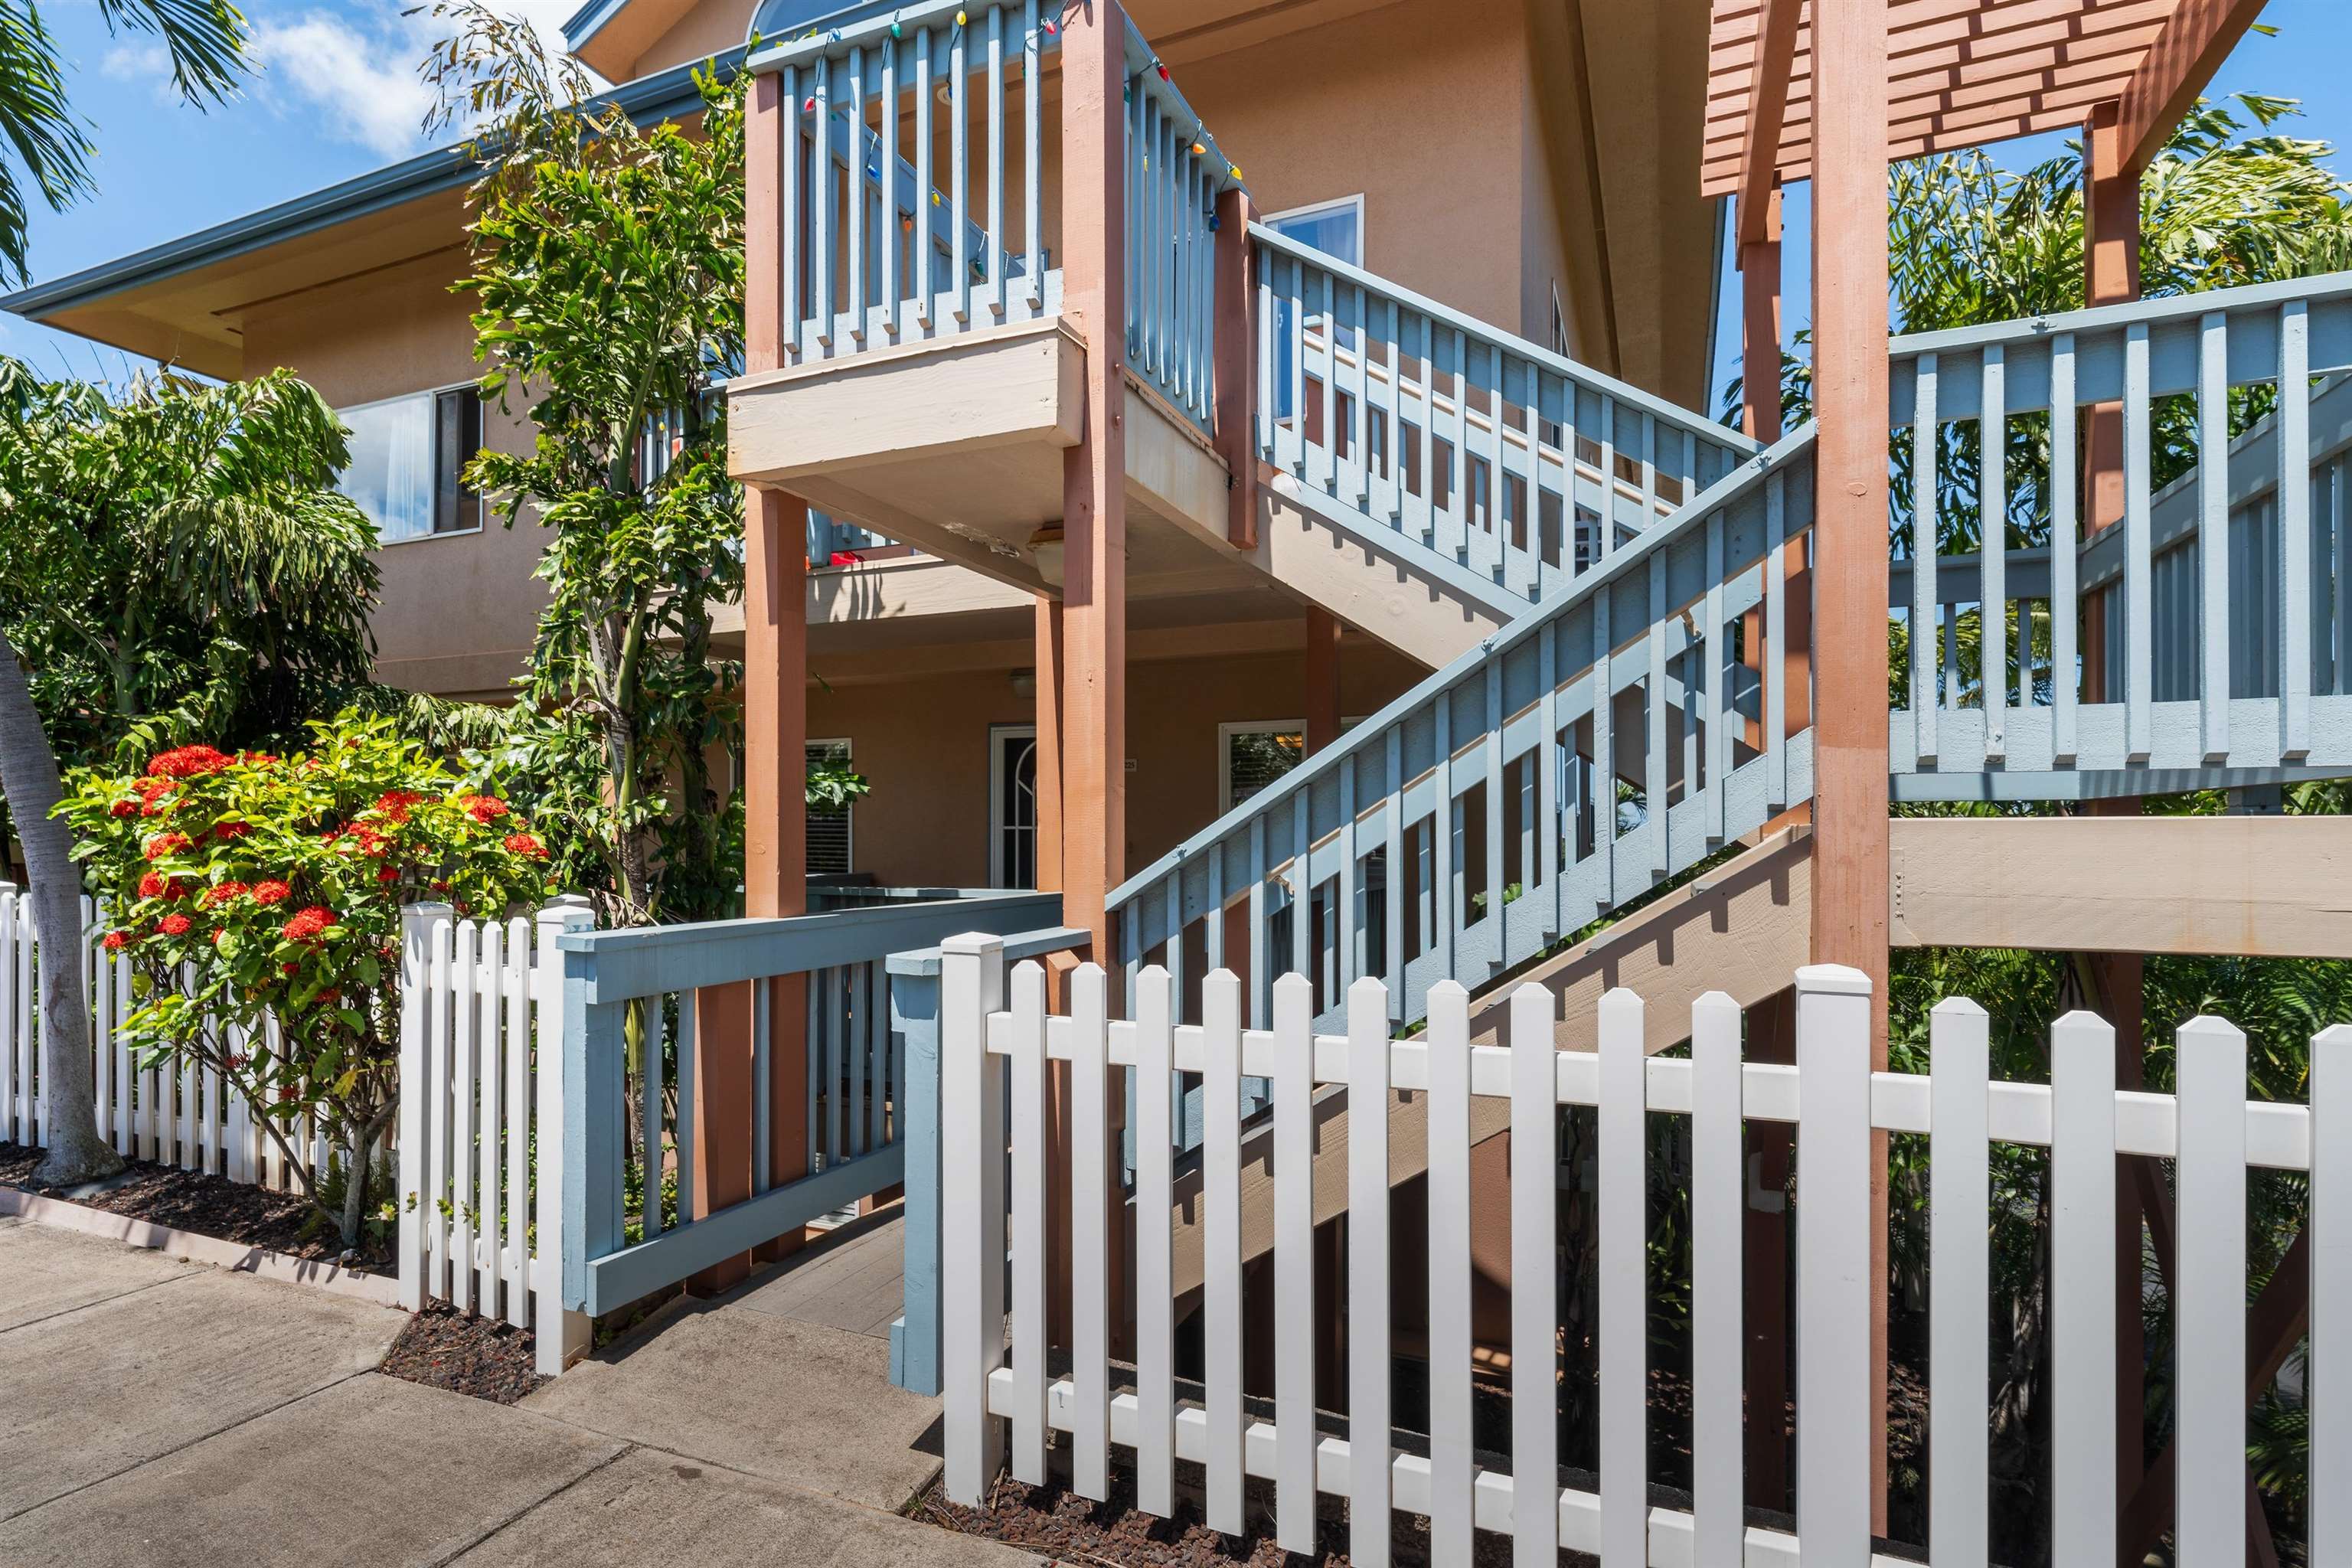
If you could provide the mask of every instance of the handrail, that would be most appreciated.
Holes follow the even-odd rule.
[[[879,905],[793,917],[744,919],[567,933],[558,942],[567,958],[566,978],[583,985],[583,1001],[593,1005],[786,974],[886,956],[993,921],[1022,921],[1021,929],[1059,920],[1060,894],[1015,891],[910,904]]]
[[[1107,908],[1116,910],[1181,864],[1189,854],[1230,834],[1234,821],[1265,812],[1336,774],[1346,761],[1371,746],[1386,730],[1440,693],[1462,683],[1489,659],[1515,649],[1605,589],[1622,581],[1715,512],[1813,446],[1815,426],[1810,422],[1767,449],[1760,449],[1668,519],[1583,574],[1570,586],[1495,632],[1350,729],[1338,741],[1254,795],[1247,801],[1122,882],[1107,897]]]
[[[593,1315],[611,1310],[904,1179],[909,1131],[908,1062],[890,1023],[889,954],[978,930],[1026,931],[1060,922],[1059,893],[1010,892],[782,918],[560,934],[564,1026],[561,1059],[562,1124],[541,1157],[561,1162],[564,1305]],[[695,1158],[697,1079],[709,1055],[697,1041],[706,1026],[730,1030],[729,1047],[750,1055],[749,1082],[735,1079],[719,1097],[751,1142],[751,1193],[704,1191]],[[804,1111],[779,1112],[781,1089],[805,1075]],[[805,977],[791,993],[760,984],[731,998],[712,990],[785,976]],[[673,1026],[677,1081],[674,1105],[665,1082]],[[625,1212],[633,1171],[640,1196],[635,1211]],[[665,1168],[677,1187],[674,1206],[663,1194]],[[793,1174],[769,1184],[781,1163]]]
[[[1393,280],[1338,259],[1261,223],[1252,223],[1251,237],[1258,246],[1328,272],[1353,286],[1382,295],[1446,327],[1537,363],[1550,374],[1601,392],[1614,400],[1747,458],[1765,450],[1759,444],[1736,429],[1708,420],[1679,405],[1400,285]]]
[[[1750,459],[1661,522],[1114,890],[1107,903],[1118,913],[1118,964],[1130,979],[1144,962],[1164,962],[1192,1005],[1190,932],[1196,925],[1208,969],[1226,964],[1226,910],[1242,908],[1253,1026],[1265,1026],[1276,973],[1314,973],[1322,1011],[1359,975],[1382,974],[1409,1018],[1440,978],[1478,986],[1811,795],[1811,731],[1789,735],[1784,659],[1769,652],[1786,635],[1786,552],[1811,524],[1811,426]],[[1759,610],[1762,640],[1748,637],[1735,660],[1736,623]],[[1636,813],[1621,808],[1619,784],[1632,784]]]
[[[2267,310],[2290,302],[2352,304],[2352,270],[2177,295],[2168,295],[1971,326],[1901,334],[1889,341],[1889,357],[1902,361],[1924,353],[1943,353],[2047,339],[2063,332],[2089,332],[2138,325],[2191,321],[2213,311]]]

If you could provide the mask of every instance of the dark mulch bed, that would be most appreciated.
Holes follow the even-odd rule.
[[[1109,1500],[1098,1503],[1079,1497],[1059,1483],[1035,1488],[1002,1477],[984,1508],[970,1509],[950,1502],[936,1486],[918,1499],[909,1512],[919,1519],[959,1532],[985,1537],[1042,1553],[1057,1564],[1127,1568],[1347,1568],[1347,1504],[1337,1497],[1318,1497],[1318,1552],[1312,1556],[1286,1553],[1274,1540],[1275,1489],[1271,1482],[1255,1478],[1244,1482],[1249,1535],[1227,1536],[1210,1529],[1202,1517],[1202,1468],[1187,1462],[1176,1465],[1178,1514],[1165,1521],[1134,1511],[1135,1479],[1131,1468],[1113,1460]],[[1395,1514],[1390,1549],[1396,1568],[1423,1568],[1432,1563],[1426,1521],[1417,1515]],[[1481,1531],[1476,1538],[1475,1568],[1504,1568],[1513,1558],[1508,1540]],[[1578,1553],[1565,1552],[1563,1564],[1591,1562]]]
[[[344,1251],[339,1238],[299,1194],[274,1192],[206,1173],[184,1171],[144,1162],[131,1162],[121,1184],[84,1196],[68,1198],[63,1192],[34,1184],[31,1175],[42,1154],[38,1149],[0,1142],[0,1182],[83,1206],[309,1260],[333,1261]],[[388,1272],[391,1256],[381,1246],[367,1246],[343,1265],[361,1274]]]
[[[446,1302],[435,1301],[411,1319],[381,1364],[382,1373],[411,1382],[504,1405],[513,1405],[549,1380],[536,1373],[534,1334],[499,1321],[462,1315]]]

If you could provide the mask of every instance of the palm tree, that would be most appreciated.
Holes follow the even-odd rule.
[[[121,1163],[96,1137],[78,906],[82,883],[67,834],[48,815],[60,792],[61,761],[138,763],[153,751],[195,738],[230,745],[264,742],[369,690],[373,649],[366,619],[376,584],[373,525],[333,484],[348,458],[345,431],[318,393],[286,372],[220,386],[167,374],[138,377],[119,397],[81,383],[41,383],[20,363],[0,358],[0,785],[25,849],[42,949],[42,1068],[49,1106],[47,1155],[37,1176],[55,1185],[89,1180]]]
[[[64,66],[35,0],[0,0],[0,135],[15,156],[0,160],[0,275],[19,282],[26,280],[26,183],[32,185],[52,210],[61,210],[96,189],[88,163],[93,153],[89,124],[68,101]],[[170,61],[173,86],[184,101],[200,108],[229,97],[245,65],[246,20],[230,0],[97,0],[109,31],[147,34],[160,41]]]

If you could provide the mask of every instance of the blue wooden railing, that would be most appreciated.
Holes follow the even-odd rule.
[[[907,1170],[908,1061],[889,1020],[892,982],[883,963],[888,955],[970,931],[1023,931],[1058,921],[1060,895],[994,891],[982,896],[856,908],[802,917],[567,933],[558,940],[563,961],[562,1289],[566,1307],[593,1316],[610,1311],[901,1182]],[[807,975],[802,1133],[811,1157],[808,1175],[773,1187],[755,1176],[753,1196],[695,1219],[694,1095],[699,1065],[713,1050],[747,1051],[751,1059],[752,1172],[771,1170],[772,1075],[793,1035],[769,1014],[770,986],[756,986],[749,1039],[697,1039],[698,994],[706,989],[791,975]]]
[[[1181,1016],[1197,1017],[1201,974],[1226,964],[1247,973],[1249,1026],[1267,1027],[1274,978],[1293,971],[1315,980],[1318,1016],[1335,1021],[1349,984],[1366,974],[1384,978],[1401,1022],[1420,1019],[1429,985],[1451,978],[1476,989],[1811,795],[1811,731],[1783,738],[1791,703],[1781,657],[1787,557],[1805,550],[1811,519],[1812,431],[1811,426],[1738,467],[1304,763],[1120,885],[1110,896],[1121,972],[1160,962],[1177,975]],[[1241,951],[1227,952],[1228,914],[1239,914]],[[1761,641],[1742,633],[1752,610]]]
[[[1897,799],[2061,799],[2261,784],[2352,773],[2352,617],[2345,591],[2352,563],[2344,479],[2352,450],[2352,391],[2325,379],[2352,371],[2352,272],[1898,338],[1893,345],[1890,424],[1905,451],[1910,512],[1898,520],[1891,596],[1908,676],[1891,719],[1891,765]],[[2123,442],[2121,521],[2095,535],[2079,501],[2086,411],[2102,403],[2118,409]],[[2192,451],[2198,465],[2166,486],[2154,483],[2158,437]],[[2270,412],[2233,437],[2231,416],[2252,395],[2270,399]],[[1979,473],[1972,453],[1997,431],[2008,461]]]

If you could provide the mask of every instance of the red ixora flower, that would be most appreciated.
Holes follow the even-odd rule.
[[[374,807],[394,824],[404,824],[410,820],[410,807],[423,800],[424,796],[415,792],[401,790],[390,791],[379,797]]]
[[[503,840],[504,847],[516,855],[530,858],[545,858],[548,853],[541,841],[532,834],[518,832],[507,836]]]
[[[212,830],[213,836],[218,839],[225,841],[241,838],[251,831],[251,823],[233,819],[218,822]]]
[[[453,803],[474,818],[478,823],[488,824],[499,817],[508,815],[510,809],[507,803],[493,796],[476,795],[462,795],[453,798]]]
[[[211,773],[233,765],[233,759],[211,746],[199,744],[178,747],[157,755],[149,762],[150,773],[168,778],[188,778]]]
[[[251,895],[257,903],[264,905],[274,905],[281,902],[290,896],[291,889],[288,883],[281,880],[264,880],[251,889]]]
[[[151,870],[143,875],[137,885],[138,895],[144,900],[163,896],[168,884],[167,879],[159,872]]]
[[[152,803],[169,793],[173,786],[171,780],[159,777],[142,777],[133,785],[143,801]]]
[[[174,832],[166,832],[150,840],[144,849],[145,858],[152,861],[174,854],[190,847],[191,841],[187,835]]]
[[[321,932],[335,923],[335,912],[324,906],[311,906],[299,910],[283,928],[282,936],[289,942],[309,942],[317,940]]]
[[[202,908],[211,909],[230,901],[251,890],[246,883],[235,881],[227,881],[216,885],[207,890],[202,900]]]
[[[375,878],[379,884],[389,884],[398,880],[399,872],[396,867],[385,865],[379,868]]]
[[[291,1084],[278,1086],[277,1092],[277,1100],[281,1103],[292,1102],[299,1099],[299,1090],[298,1086]]]
[[[110,816],[118,818],[126,817],[141,812],[141,805],[127,798],[114,801],[110,808]]]
[[[193,928],[194,922],[190,917],[183,913],[174,912],[164,916],[159,922],[159,929],[165,934],[171,936],[182,936]]]
[[[108,932],[102,941],[102,946],[109,952],[120,952],[130,946],[134,939],[130,933],[120,930]]]

